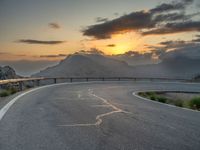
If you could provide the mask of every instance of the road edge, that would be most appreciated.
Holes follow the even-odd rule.
[[[93,81],[89,82],[78,82],[70,83],[66,82],[64,83],[60,83],[48,85],[37,87],[27,91],[25,91],[22,93],[18,95],[12,99],[0,109],[0,121],[1,121],[7,112],[16,101],[17,101],[22,97],[32,92],[42,89],[55,86],[64,85],[68,85],[72,84],[70,85],[81,84],[87,84],[94,83],[98,83],[98,81]]]

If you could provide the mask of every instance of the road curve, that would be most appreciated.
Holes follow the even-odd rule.
[[[28,93],[19,98],[9,109],[0,121],[0,150],[89,150],[200,150],[200,112],[191,111],[158,103],[154,103],[151,101],[146,101],[133,95],[132,92],[143,90],[157,90],[200,91],[200,84],[176,83],[152,82],[93,82],[95,83],[73,84],[62,84],[38,89]]]

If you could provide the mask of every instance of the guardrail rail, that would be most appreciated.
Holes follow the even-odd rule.
[[[23,89],[23,88],[24,83],[31,82],[35,86],[39,86],[42,84],[39,82],[44,81],[53,81],[54,84],[58,83],[58,80],[64,80],[64,82],[69,82],[84,81],[88,82],[91,81],[128,81],[137,81],[141,80],[150,81],[180,81],[184,82],[189,80],[188,79],[184,79],[164,78],[149,78],[131,77],[56,77],[52,78],[41,77],[37,78],[22,78],[16,79],[0,80],[0,86],[1,88],[6,85],[14,86],[12,85],[18,86],[18,88],[21,92]],[[49,84],[49,82],[45,83],[48,84]]]

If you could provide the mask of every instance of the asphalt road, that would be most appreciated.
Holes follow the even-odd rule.
[[[200,112],[196,112],[149,101],[136,97],[132,93],[136,91],[145,90],[159,90],[200,91],[200,84],[168,83],[142,82],[98,82],[100,83],[77,84],[69,84],[57,85],[36,90],[29,93],[18,99],[7,112],[0,122],[0,150],[200,150]]]

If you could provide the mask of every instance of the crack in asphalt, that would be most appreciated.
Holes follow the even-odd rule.
[[[110,107],[114,110],[113,111],[101,114],[96,116],[96,121],[95,123],[81,124],[73,124],[59,125],[57,126],[66,127],[81,127],[96,126],[100,126],[102,124],[103,120],[104,117],[117,113],[125,113],[129,114],[132,112],[128,112],[123,110],[108,102],[109,101],[105,99],[94,94],[93,90],[92,89],[88,89],[88,94],[101,100],[105,105],[101,105],[103,106],[106,107],[104,106]]]

